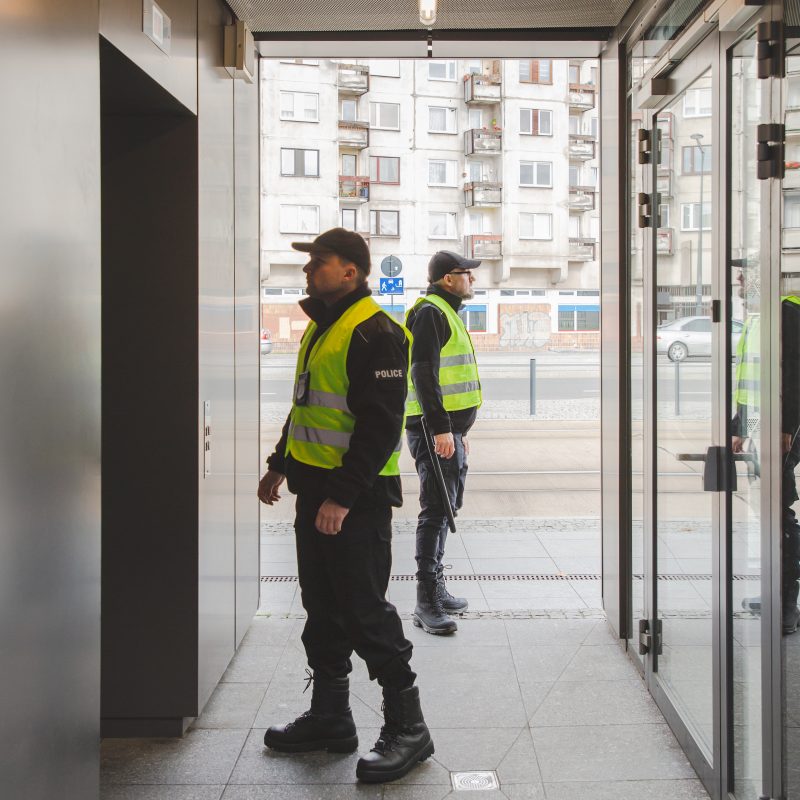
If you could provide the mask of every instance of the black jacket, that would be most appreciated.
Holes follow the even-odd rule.
[[[477,407],[451,412],[445,411],[439,380],[439,371],[441,351],[451,336],[450,325],[444,313],[431,303],[422,303],[412,309],[408,316],[407,325],[413,336],[411,359],[411,373],[416,393],[426,422],[432,434],[452,432],[467,434],[477,418]],[[462,299],[432,284],[427,291],[428,295],[435,294],[446,300],[457,314]],[[414,430],[421,430],[421,417],[415,416],[407,418],[407,428]]]
[[[285,454],[290,416],[286,421],[279,441],[267,461],[269,468],[286,475],[289,491],[312,500],[330,499],[350,509],[358,501],[383,505],[402,506],[402,494],[400,476],[380,476],[379,473],[400,441],[407,390],[408,346],[406,333],[383,313],[377,313],[355,327],[347,357],[346,366],[349,383],[347,403],[355,418],[355,427],[341,466],[332,470],[307,465]],[[299,305],[317,325],[314,337],[307,351],[309,355],[320,336],[354,303],[372,293],[366,286],[352,292],[331,307],[314,298],[305,298]]]

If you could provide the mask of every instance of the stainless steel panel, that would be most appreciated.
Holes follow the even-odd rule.
[[[4,377],[0,400],[0,674],[3,680],[0,703],[3,748],[0,757],[0,784],[4,797],[46,800],[57,798],[98,798],[100,583],[100,170],[99,69],[96,3],[89,0],[29,0],[0,5],[0,95],[3,99],[3,120],[0,124],[0,261],[0,372]]]
[[[170,54],[163,53],[142,31],[142,0],[100,0],[100,33],[132,61],[166,89],[189,110],[197,112],[197,72],[196,68],[197,18],[197,3],[193,0],[164,0],[158,4],[171,19],[172,37]]]

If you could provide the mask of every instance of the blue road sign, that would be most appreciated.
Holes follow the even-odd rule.
[[[395,277],[393,278],[379,278],[380,286],[380,294],[393,295],[403,294],[404,290],[404,278]]]

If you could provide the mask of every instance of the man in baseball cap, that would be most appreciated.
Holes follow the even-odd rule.
[[[481,401],[481,390],[472,341],[458,313],[463,301],[473,297],[474,271],[481,261],[466,258],[450,251],[439,251],[433,255],[428,266],[429,287],[425,296],[419,299],[407,315],[406,324],[413,335],[408,403],[406,407],[408,444],[420,479],[420,511],[416,535],[417,602],[413,617],[414,624],[432,634],[445,635],[457,631],[456,622],[447,614],[466,611],[468,603],[465,599],[451,596],[445,585],[443,559],[448,528],[447,501],[455,513],[462,505],[467,469],[468,433],[475,421]],[[432,456],[439,459],[448,499],[441,494],[434,479]],[[423,417],[431,435],[434,455],[429,450],[422,424]]]
[[[337,227],[322,233],[311,242],[292,242],[292,248],[298,251],[314,254],[334,254],[346,261],[354,264],[365,277],[369,275],[371,264],[368,245],[361,235],[343,228]]]

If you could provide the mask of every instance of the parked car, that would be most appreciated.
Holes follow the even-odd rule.
[[[679,362],[691,356],[701,356],[710,357],[711,353],[712,335],[711,318],[707,316],[689,316],[676,319],[657,327],[656,334],[656,345],[657,353],[666,355],[672,362]],[[732,320],[732,350],[734,354],[743,326],[740,321]]]
[[[272,352],[272,344],[271,333],[269,329],[261,329],[260,344],[260,351],[262,356]]]

